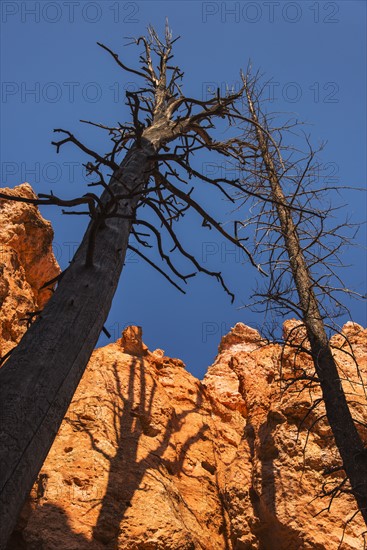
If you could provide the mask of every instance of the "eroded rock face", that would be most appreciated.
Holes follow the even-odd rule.
[[[218,480],[217,420],[211,417],[212,408],[204,386],[183,368],[182,362],[168,358],[159,349],[157,353],[146,351],[144,356],[131,354],[131,345],[143,350],[139,327],[127,327],[119,341],[94,352],[56,439],[32,492],[30,501],[23,511],[21,536],[27,548],[94,549],[112,548],[127,549],[154,548],[177,549],[224,548],[229,535],[228,516],[222,503]],[[244,421],[240,417],[238,426],[232,421],[232,438],[219,442],[224,458],[230,461]]]
[[[239,322],[222,340],[217,358],[201,382],[191,375],[180,360],[167,357],[161,349],[151,351],[143,344],[141,327],[128,327],[118,341],[94,352],[47,458],[23,510],[7,550],[113,550],[193,550],[197,549],[220,550],[301,550],[305,549],[336,550],[339,546],[346,522],[355,512],[355,502],[345,493],[332,501],[330,513],[320,511],[330,504],[330,497],[316,498],[326,481],[325,490],[329,491],[343,481],[343,472],[337,469],[340,463],[321,403],[315,407],[320,396],[319,388],[306,387],[309,381],[294,381],[301,372],[312,377],[313,367],[306,353],[267,342],[253,329]],[[355,418],[367,423],[366,400],[360,381],[367,377],[367,331],[355,323],[348,323],[331,339],[342,377],[355,383],[343,381]],[[40,307],[42,301],[37,293],[37,285],[31,285],[27,256],[18,253],[18,269],[5,265],[6,278],[0,274],[0,288],[7,288],[0,316],[0,327],[19,321],[10,297],[24,295],[32,307]],[[363,521],[357,516],[346,526],[341,550],[363,549]],[[284,335],[296,344],[304,341],[304,329],[298,320],[289,320],[284,323]],[[1,332],[0,346],[7,346],[21,335],[17,327],[10,339]],[[18,249],[23,251],[22,238],[28,239],[26,229],[18,233]],[[50,254],[44,265],[56,265]],[[12,228],[10,213],[7,209],[8,226]],[[0,237],[6,234],[1,223]]]
[[[53,230],[50,222],[46,221],[39,212],[38,208],[30,204],[0,199],[0,305],[1,309],[0,322],[0,357],[6,354],[22,336],[26,329],[26,322],[21,320],[27,317],[27,312],[36,312],[42,308],[50,296],[50,289],[41,290],[42,285],[57,276],[60,271],[52,251]],[[12,189],[6,188],[0,189],[3,194],[21,196],[32,199],[37,198],[30,185],[26,183]]]
[[[128,327],[118,341],[94,352],[67,414],[22,514],[16,535],[26,549],[154,549],[335,549],[339,546],[345,523],[355,512],[354,500],[346,494],[333,501],[330,513],[317,514],[329,504],[329,497],[316,498],[326,480],[328,490],[344,480],[340,470],[325,478],[325,472],[341,464],[328,427],[322,416],[322,408],[310,409],[319,395],[318,391],[299,391],[305,382],[297,382],[284,392],[279,385],[281,346],[265,344],[254,330],[237,325],[229,336],[224,338],[219,355],[202,382],[195,379],[180,361],[165,356],[162,350],[150,351],[142,344],[140,327]],[[348,340],[355,349],[361,375],[366,376],[367,331],[355,324],[346,324],[343,335],[333,337],[333,346],[341,348]],[[283,353],[283,381],[291,381],[298,367],[311,373],[311,366],[302,355],[296,359],[293,348]],[[345,531],[342,549],[360,549],[364,525],[357,516]],[[361,421],[366,419],[364,393],[355,388],[355,414]],[[352,377],[355,370],[351,357],[339,349],[335,353],[345,372]],[[296,325],[297,321],[287,321],[285,331]],[[239,332],[244,335],[244,342],[238,341]]]
[[[308,381],[294,382],[294,378],[302,373],[313,376],[313,366],[306,353],[297,353],[294,348],[265,344],[254,330],[239,324],[222,341],[220,353],[203,380],[214,399],[219,400],[232,410],[236,400],[238,412],[246,411],[244,432],[237,448],[234,460],[225,468],[226,483],[222,489],[230,518],[232,540],[235,548],[282,549],[337,549],[343,536],[343,530],[347,520],[355,514],[355,504],[352,498],[345,494],[333,500],[330,513],[319,513],[330,504],[330,497],[316,498],[322,491],[323,483],[326,491],[338,486],[345,479],[341,470],[326,476],[326,472],[337,468],[341,463],[333,442],[331,431],[324,417],[325,412],[322,403],[316,404],[321,395],[319,388],[306,388]],[[367,331],[355,323],[347,323],[342,330],[342,334],[334,336],[331,342],[342,376],[351,382],[342,382],[355,417],[360,422],[366,422],[366,399],[360,382],[367,379]],[[341,549],[363,548],[363,533],[365,526],[358,515],[346,528]],[[284,335],[290,337],[293,344],[304,342],[304,327],[298,320],[289,320],[284,323]],[[238,336],[244,334],[243,351]],[[248,337],[251,330],[253,347]],[[356,363],[351,356],[352,349],[355,354]],[[234,372],[237,378],[237,389],[234,380]],[[367,439],[361,428],[362,436]]]

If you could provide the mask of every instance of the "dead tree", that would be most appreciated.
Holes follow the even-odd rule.
[[[167,25],[163,42],[150,27],[148,36],[132,41],[142,49],[139,69],[128,67],[107,47],[101,44],[121,69],[143,79],[139,91],[125,93],[131,116],[130,122],[109,126],[93,122],[86,123],[107,132],[112,144],[108,153],[101,154],[86,146],[69,131],[57,129],[63,139],[54,143],[58,151],[67,144],[73,144],[89,157],[86,170],[97,177],[95,184],[103,188],[102,196],[90,191],[82,197],[66,201],[54,195],[42,195],[36,200],[0,195],[2,200],[18,200],[39,205],[54,204],[78,209],[67,213],[89,215],[90,223],[74,258],[58,280],[45,282],[50,288],[57,287],[46,307],[32,318],[33,322],[18,345],[6,359],[0,371],[1,417],[0,433],[1,453],[0,519],[1,549],[5,546],[22,505],[30,490],[46,457],[106,320],[129,246],[178,288],[198,271],[215,277],[230,295],[220,272],[207,270],[186,248],[176,234],[175,225],[189,210],[194,211],[204,227],[214,228],[225,239],[239,247],[255,267],[255,262],[235,230],[227,229],[195,198],[195,184],[188,186],[189,179],[214,188],[228,199],[236,184],[209,178],[194,166],[193,159],[204,150],[230,158],[237,147],[235,137],[222,142],[214,139],[215,121],[230,123],[235,103],[243,91],[222,97],[219,92],[209,101],[186,97],[181,90],[182,71],[172,64],[172,47],[175,40]],[[158,266],[130,240],[147,249],[155,242],[167,271]],[[183,256],[195,270],[185,274],[175,264],[175,254]],[[172,250],[166,251],[168,241]]]
[[[261,259],[261,264],[269,274],[265,289],[259,288],[254,295],[253,305],[267,314],[270,310],[282,315],[292,313],[302,320],[306,331],[308,344],[304,343],[301,350],[311,355],[315,371],[310,383],[320,385],[327,416],[341,459],[340,469],[344,470],[359,510],[367,524],[367,449],[357,429],[342,386],[340,374],[329,343],[328,331],[332,328],[333,319],[347,309],[340,298],[341,292],[361,298],[366,297],[353,292],[345,287],[336,268],[343,265],[342,252],[343,246],[349,243],[358,225],[347,221],[333,226],[334,211],[339,209],[336,203],[328,203],[333,186],[321,184],[322,168],[318,159],[318,152],[313,150],[307,135],[302,133],[308,149],[305,153],[293,144],[298,141],[299,123],[295,120],[286,120],[279,125],[280,115],[267,112],[267,106],[259,74],[252,76],[250,72],[242,78],[244,88],[244,100],[235,118],[242,126],[244,142],[250,143],[257,154],[253,159],[241,159],[242,151],[238,150],[237,162],[240,166],[243,191],[236,196],[241,202],[241,207],[250,206],[250,215],[242,225],[244,232],[249,229],[254,236],[253,255]]]

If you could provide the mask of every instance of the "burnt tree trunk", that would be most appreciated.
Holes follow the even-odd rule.
[[[314,291],[311,276],[301,246],[296,226],[293,220],[291,211],[279,180],[272,156],[269,150],[267,138],[258,121],[257,114],[250,94],[247,90],[247,99],[252,119],[255,124],[258,143],[267,174],[272,196],[278,217],[299,299],[299,303],[310,344],[314,364],[321,388],[328,421],[332,430],[343,464],[343,468],[350,482],[353,494],[364,519],[367,525],[367,454],[352,417],[341,382],[337,366],[330,347],[324,324]]]
[[[1,468],[0,503],[0,548],[3,549],[15,525],[16,519],[46,457],[84,371],[108,315],[123,266],[133,217],[139,198],[149,179],[153,165],[150,157],[156,152],[150,141],[143,139],[140,148],[133,146],[111,178],[109,188],[116,194],[125,195],[133,192],[130,198],[118,201],[117,217],[109,218],[95,231],[91,222],[80,246],[60,282],[57,290],[35,322],[26,333],[0,372],[0,460]],[[95,232],[93,259],[92,265],[86,265],[86,260],[91,231]],[[104,190],[101,200],[105,203],[111,194]]]

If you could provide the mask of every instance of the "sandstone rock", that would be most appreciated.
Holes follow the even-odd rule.
[[[142,327],[129,326],[123,331],[121,339],[121,345],[124,352],[128,354],[133,355],[140,357],[146,354],[148,349],[142,341]]]
[[[52,252],[53,231],[50,223],[41,216],[37,207],[30,204],[0,199],[0,305],[1,309],[0,326],[0,358],[7,353],[21,337],[27,328],[25,319],[28,312],[35,312],[41,309],[50,296],[50,288],[41,290],[42,285],[57,276],[60,272],[59,268]],[[25,183],[12,189],[4,188],[2,192],[9,195],[18,195],[32,199],[37,198],[30,185]]]
[[[29,506],[23,513],[22,537],[27,546],[48,549],[55,548],[55,525],[58,531],[65,529],[65,537],[60,535],[57,548],[68,550],[79,544],[73,542],[73,536],[82,537],[84,546],[92,549],[113,548],[127,549],[154,548],[174,549],[225,548],[226,524],[227,519],[217,482],[215,424],[210,415],[211,408],[204,389],[196,379],[181,367],[167,361],[164,368],[156,368],[154,357],[133,356],[116,343],[95,351],[31,495]],[[223,450],[232,446],[228,443],[222,442]],[[137,328],[131,326],[130,333],[134,333]]]
[[[94,352],[47,458],[22,512],[7,550],[182,550],[240,550],[247,549],[270,550],[350,550],[363,548],[364,523],[355,512],[355,503],[349,494],[343,494],[332,500],[330,512],[321,511],[330,504],[330,496],[321,495],[323,486],[328,491],[343,482],[340,460],[324,415],[319,388],[295,379],[300,373],[313,374],[313,366],[307,354],[293,344],[301,345],[307,350],[304,327],[295,319],[284,322],[284,334],[291,346],[267,343],[256,330],[239,323],[222,339],[217,357],[201,383],[191,375],[180,360],[168,358],[160,348],[152,352],[143,344],[141,327],[128,327],[119,340]],[[0,202],[1,236],[5,252],[1,277],[0,350],[15,343],[25,329],[15,324],[28,308],[42,307],[44,300],[35,281],[39,278],[48,279],[58,272],[50,249],[51,229],[34,207]],[[347,323],[331,341],[346,392],[363,437],[367,440],[364,425],[367,421],[366,399],[361,381],[367,382],[367,330],[354,323]],[[44,229],[38,234],[34,250],[25,252],[34,225],[26,220],[38,220]],[[43,259],[42,270],[35,265],[37,256]],[[21,186],[25,193],[33,193],[29,186]]]
[[[224,348],[204,378],[214,401],[223,386],[234,387],[232,372],[238,377],[238,391],[246,404],[246,426],[233,461],[226,469],[225,502],[231,503],[227,508],[231,523],[233,548],[297,549],[309,548],[330,549],[338,548],[346,525],[341,549],[363,548],[364,523],[358,515],[350,523],[346,522],[355,514],[355,505],[350,495],[345,494],[333,500],[330,513],[321,511],[330,504],[330,497],[315,498],[322,495],[322,486],[328,491],[343,481],[341,470],[325,477],[325,472],[340,465],[340,459],[334,445],[331,431],[325,419],[322,403],[316,406],[321,393],[318,388],[307,387],[307,382],[297,382],[284,389],[301,370],[311,373],[311,364],[307,356],[293,347],[295,341],[304,342],[304,328],[299,321],[291,320],[284,324],[284,335],[292,338],[292,347],[285,349],[278,345],[269,344],[248,352]],[[331,341],[337,361],[344,378],[343,384],[356,420],[366,423],[366,399],[361,383],[361,378],[366,384],[367,331],[358,325],[349,323]],[[219,373],[220,380],[214,382]],[[280,386],[280,374],[283,382]],[[361,429],[362,436],[367,438]]]
[[[231,350],[232,352],[239,351],[252,351],[259,348],[264,342],[258,331],[239,322],[232,329],[228,334],[223,337],[220,343],[218,351],[220,353],[226,350]]]
[[[329,498],[317,498],[325,481],[332,487],[343,480],[339,471],[326,478],[323,472],[338,465],[339,461],[327,423],[322,419],[313,426],[322,410],[309,411],[319,394],[308,391],[300,394],[289,389],[282,394],[278,379],[281,345],[265,345],[255,351],[231,354],[228,348],[219,356],[201,383],[180,366],[166,358],[164,366],[156,362],[163,357],[147,351],[144,356],[128,354],[119,341],[94,352],[87,369],[23,513],[17,534],[25,548],[60,549],[84,548],[155,549],[322,549],[337,549],[347,520],[355,513],[354,500],[347,494],[333,500],[330,513],[320,513],[329,503]],[[363,543],[363,522],[356,516],[346,528],[342,549],[359,549]],[[358,343],[363,373],[365,374],[367,351],[367,330],[353,331],[351,344]],[[354,367],[343,354],[343,366],[352,376]],[[125,334],[141,334],[137,327],[131,327]],[[356,413],[366,420],[365,407]],[[344,342],[343,336],[336,336],[333,343]]]

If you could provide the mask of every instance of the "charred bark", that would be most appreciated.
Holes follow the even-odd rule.
[[[145,141],[140,149],[133,147],[111,179],[110,188],[117,194],[133,194],[131,198],[120,202],[115,216],[104,221],[95,232],[93,261],[90,265],[86,264],[92,221],[75,256],[66,271],[55,293],[0,371],[0,401],[1,405],[0,446],[1,479],[0,502],[1,511],[0,522],[1,548],[5,547],[6,542],[14,527],[17,516],[46,457],[100,334],[108,314],[123,266],[131,227],[140,192],[144,190],[152,170],[152,161],[148,159],[155,152],[149,141]],[[102,196],[102,201],[108,201],[109,194],[106,190]]]
[[[299,300],[299,306],[306,329],[315,368],[322,392],[328,421],[334,436],[335,442],[343,462],[343,467],[349,479],[352,491],[364,520],[367,525],[367,451],[355,426],[342,385],[335,360],[330,347],[323,320],[313,288],[313,281],[302,248],[297,227],[293,220],[291,209],[282,188],[269,146],[269,139],[259,122],[256,109],[249,89],[246,89],[247,101],[262,158],[266,171],[271,194],[277,214]]]

